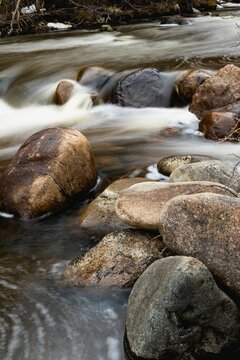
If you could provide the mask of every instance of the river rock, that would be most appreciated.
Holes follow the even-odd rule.
[[[136,282],[130,295],[128,302],[125,339],[126,349],[131,359],[152,359],[181,360],[208,359],[229,349],[239,341],[239,311],[233,301],[218,288],[210,272],[201,262],[194,258],[181,256],[173,256],[153,262]]]
[[[204,83],[205,80],[209,78],[209,77],[213,74],[208,71],[199,69],[197,70],[190,69],[190,70],[183,71],[178,77],[175,84],[176,90],[181,99],[183,99],[183,100],[186,104],[191,102],[193,96],[196,92],[199,86]]]
[[[74,89],[74,83],[68,80],[61,80],[57,86],[55,94],[55,103],[58,105],[62,105],[66,103],[71,97]]]
[[[173,87],[174,79],[170,79],[170,74],[167,78],[167,75],[159,73],[156,69],[150,68],[146,68],[148,69],[139,70],[127,75],[119,80],[115,89],[112,94],[112,102],[118,105],[125,106],[140,108],[147,107],[155,107],[170,106],[170,99]]]
[[[240,192],[240,175],[238,169],[233,165],[216,160],[210,160],[208,161],[204,161],[197,163],[187,164],[178,168],[172,172],[169,178],[169,182],[179,182],[208,181],[218,183],[225,185],[233,189],[237,192]]]
[[[130,187],[131,186],[138,183],[149,181],[144,178],[124,178],[118,180],[114,182],[109,186],[95,199],[84,209],[80,216],[80,224],[82,228],[92,229],[96,227],[98,231],[109,232],[114,230],[118,230],[122,228],[126,228],[126,224],[118,217],[115,211],[115,204],[118,197],[119,192]]]
[[[199,119],[202,119],[208,111],[213,111],[220,108],[234,103],[240,100],[240,68],[233,65],[227,65],[219,70],[216,74],[205,80],[203,84],[199,86],[192,100],[189,110],[195,114]]]
[[[143,229],[157,230],[159,227],[159,216],[160,212],[166,203],[173,197],[183,194],[191,194],[203,192],[211,192],[230,195],[228,196],[237,196],[237,193],[223,185],[209,182],[200,182],[173,183],[167,183],[153,182],[136,184],[121,192],[116,202],[116,212],[122,221],[132,226]]]
[[[1,195],[1,210],[11,213],[19,215],[24,218],[34,218],[56,210],[60,207],[71,197],[79,193],[85,193],[95,185],[97,177],[94,156],[89,142],[81,133],[75,130],[66,128],[54,128],[41,131],[33,135],[22,145],[4,173],[1,179],[0,193]]]
[[[176,197],[168,202],[163,209],[160,215],[160,231],[163,237],[165,244],[173,251],[179,254],[193,256],[201,260],[222,283],[240,296],[240,263],[239,265],[240,251],[239,243],[240,235],[240,199],[223,195],[206,193],[186,196],[184,195]]]
[[[160,160],[157,165],[157,167],[158,171],[164,175],[169,176],[170,176],[173,171],[179,167],[187,164],[199,162],[209,160],[217,160],[214,157],[206,155],[173,155],[171,156],[165,157]]]
[[[88,252],[71,263],[64,270],[63,275],[66,281],[71,284],[78,285],[118,286],[119,287],[131,287],[144,270],[155,260],[163,257],[165,247],[160,239],[153,233],[147,233],[135,230],[126,230],[122,231],[116,232],[107,235],[93,248]]]
[[[110,78],[113,76],[114,72],[111,70],[96,66],[92,66],[90,67],[86,67],[81,69],[78,74],[77,81],[82,85],[87,86],[97,91],[100,91]]]
[[[201,121],[199,125],[199,130],[203,133],[206,138],[213,140],[221,140],[221,139],[229,141],[236,141],[240,140],[240,124],[238,116],[236,114],[229,112],[225,113],[219,112],[207,112],[204,117]]]

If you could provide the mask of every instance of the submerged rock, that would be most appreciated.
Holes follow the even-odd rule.
[[[97,228],[98,231],[102,231],[106,233],[114,230],[118,230],[124,228],[127,226],[117,215],[115,211],[115,204],[119,194],[119,192],[130,187],[131,186],[138,183],[149,181],[144,178],[124,178],[118,180],[114,182],[109,186],[95,199],[84,209],[80,216],[80,224],[82,228],[86,228],[90,229]]]
[[[217,160],[210,160],[208,161],[204,161],[197,163],[187,164],[178,168],[172,172],[169,178],[169,182],[183,182],[204,181],[208,181],[222,184],[227,186],[233,189],[237,192],[240,192],[240,174],[238,170],[235,165],[231,165]]]
[[[199,119],[202,119],[208,111],[213,111],[228,105],[233,104],[239,101],[240,97],[240,68],[233,65],[227,65],[219,70],[216,74],[205,80],[203,84],[199,86],[195,94],[192,99],[192,102],[189,108],[189,110],[195,114]]]
[[[53,128],[41,131],[33,135],[22,145],[2,176],[0,189],[1,197],[1,210],[11,213],[19,215],[24,218],[34,218],[56,210],[60,207],[71,197],[79,193],[85,193],[91,189],[95,184],[97,179],[97,172],[93,153],[89,142],[81,133],[75,130],[66,128]]]
[[[169,176],[170,176],[173,171],[177,169],[177,168],[187,164],[199,162],[209,160],[217,160],[217,159],[211,156],[205,155],[173,155],[171,156],[165,157],[160,160],[157,165],[157,167],[158,171],[164,175]]]
[[[232,197],[216,194],[205,193],[186,196],[185,195],[176,197],[168,202],[163,209],[160,215],[160,232],[166,245],[173,251],[179,254],[193,256],[202,261],[219,280],[223,284],[234,292],[239,296],[240,294],[240,263],[239,265],[240,251],[239,243],[240,235],[240,198]]]
[[[151,68],[146,68],[148,69],[139,70],[127,75],[119,80],[115,89],[112,95],[112,102],[119,105],[123,106],[127,106],[139,108],[148,107],[156,107],[169,106],[174,80],[175,79],[170,77],[172,76],[160,73],[155,69]]]
[[[222,112],[207,112],[203,119],[201,121],[199,125],[199,130],[204,134],[206,138],[213,140],[221,140],[221,139],[229,141],[240,141],[240,123],[239,118],[236,114],[229,112],[224,113]]]
[[[229,349],[239,341],[239,311],[233,301],[218,288],[210,272],[200,261],[191,257],[176,256],[159,260],[150,265],[137,281],[134,286],[129,298],[126,322],[126,349],[131,358],[148,359],[172,359],[176,360],[207,359]]]
[[[89,67],[85,67],[79,71],[78,75],[77,80],[81,85],[87,86],[97,91],[100,91],[107,82],[114,74],[115,73],[111,70],[96,66],[93,66]]]
[[[131,287],[144,270],[154,261],[162,257],[164,252],[165,248],[161,240],[153,233],[147,233],[135,230],[126,230],[112,233],[106,236],[93,248],[88,252],[71,263],[64,270],[63,275],[66,281],[71,284],[78,285],[118,286],[119,287]]]
[[[223,185],[209,182],[194,181],[196,182],[168,183],[153,182],[136,184],[121,192],[116,202],[116,212],[122,221],[129,225],[139,228],[144,229],[157,230],[159,227],[159,214],[166,203],[173,197],[183,194],[191,194],[205,192],[211,192],[230,195],[228,196],[237,196],[237,193]]]

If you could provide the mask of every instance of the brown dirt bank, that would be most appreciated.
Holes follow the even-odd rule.
[[[101,1],[97,0],[60,0],[54,1],[50,0],[46,1],[36,0],[31,1],[27,0],[4,0],[0,2],[0,36],[7,36],[19,34],[34,33],[50,31],[46,24],[49,22],[60,22],[72,25],[72,29],[87,28],[108,30],[107,25],[113,26],[122,24],[126,24],[143,20],[155,19],[165,15],[184,14],[191,14],[193,7],[202,10],[208,10],[216,8],[216,0],[142,0],[105,0]],[[28,14],[22,14],[21,10],[24,6],[36,5],[36,12]]]

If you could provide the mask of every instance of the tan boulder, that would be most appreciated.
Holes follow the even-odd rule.
[[[176,196],[184,194],[186,195],[203,192],[211,192],[230,195],[228,196],[237,196],[237,194],[232,190],[220,184],[208,182],[200,182],[195,182],[187,183],[165,183],[155,182],[136,184],[121,192],[116,202],[116,212],[122,221],[132,226],[143,229],[157,230],[159,227],[159,216],[160,212],[166,203],[171,199]]]
[[[55,103],[58,105],[62,105],[66,103],[71,97],[73,93],[74,89],[74,83],[68,80],[61,80],[57,86],[55,94]]]
[[[128,226],[117,216],[115,210],[115,204],[118,197],[120,191],[126,189],[135,184],[143,182],[150,181],[144,178],[124,178],[118,180],[114,182],[110,185],[95,199],[83,210],[80,216],[80,224],[82,228],[93,229],[107,233],[114,230],[119,230]]]
[[[227,65],[220,69],[217,74],[212,76],[199,86],[196,92],[193,97],[189,110],[195,114],[199,119],[202,119],[208,111],[213,111],[217,109],[221,108],[239,101],[240,99],[240,68],[233,65]]]
[[[2,176],[0,189],[1,197],[1,210],[18,215],[25,218],[34,218],[55,211],[65,203],[72,196],[78,194],[84,194],[94,186],[97,178],[97,174],[94,157],[90,144],[86,138],[79,132],[75,130],[66,128],[54,128],[41,131],[33,135],[22,145]]]
[[[163,244],[159,237],[156,237],[156,233],[147,233],[135,230],[123,230],[123,231],[111,233],[104,237],[94,248],[68,265],[63,272],[63,276],[66,282],[75,285],[87,285],[108,286],[131,287],[144,270],[154,261],[163,257],[165,249]]]
[[[216,194],[205,193],[185,196],[186,195],[179,196],[172,199],[165,205],[160,215],[160,232],[167,247],[179,255],[185,255],[195,257],[204,263],[219,281],[239,296],[240,296],[240,265],[239,261],[240,255],[240,249],[239,245],[240,235],[240,198],[232,197]]]

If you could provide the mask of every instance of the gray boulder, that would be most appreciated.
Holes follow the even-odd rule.
[[[237,192],[240,192],[240,174],[238,170],[235,165],[230,164],[220,161],[216,160],[203,161],[198,163],[187,164],[178,168],[172,172],[169,178],[169,182],[183,182],[204,181],[208,181],[218,183],[220,183],[233,189]]]
[[[233,301],[218,288],[211,274],[203,264],[196,259],[189,257],[176,256],[159,260],[153,263],[141,276],[135,284],[129,298],[126,322],[126,350],[133,358],[157,360],[162,359],[188,360],[199,359],[206,359],[212,355],[216,355],[236,344],[239,340],[239,312]]]
[[[167,247],[176,253],[181,255],[194,256],[203,262],[220,282],[240,296],[240,249],[239,245],[240,235],[240,199],[238,198],[215,194],[205,193],[200,194],[176,197],[168,202],[163,209],[160,215],[160,232]]]

